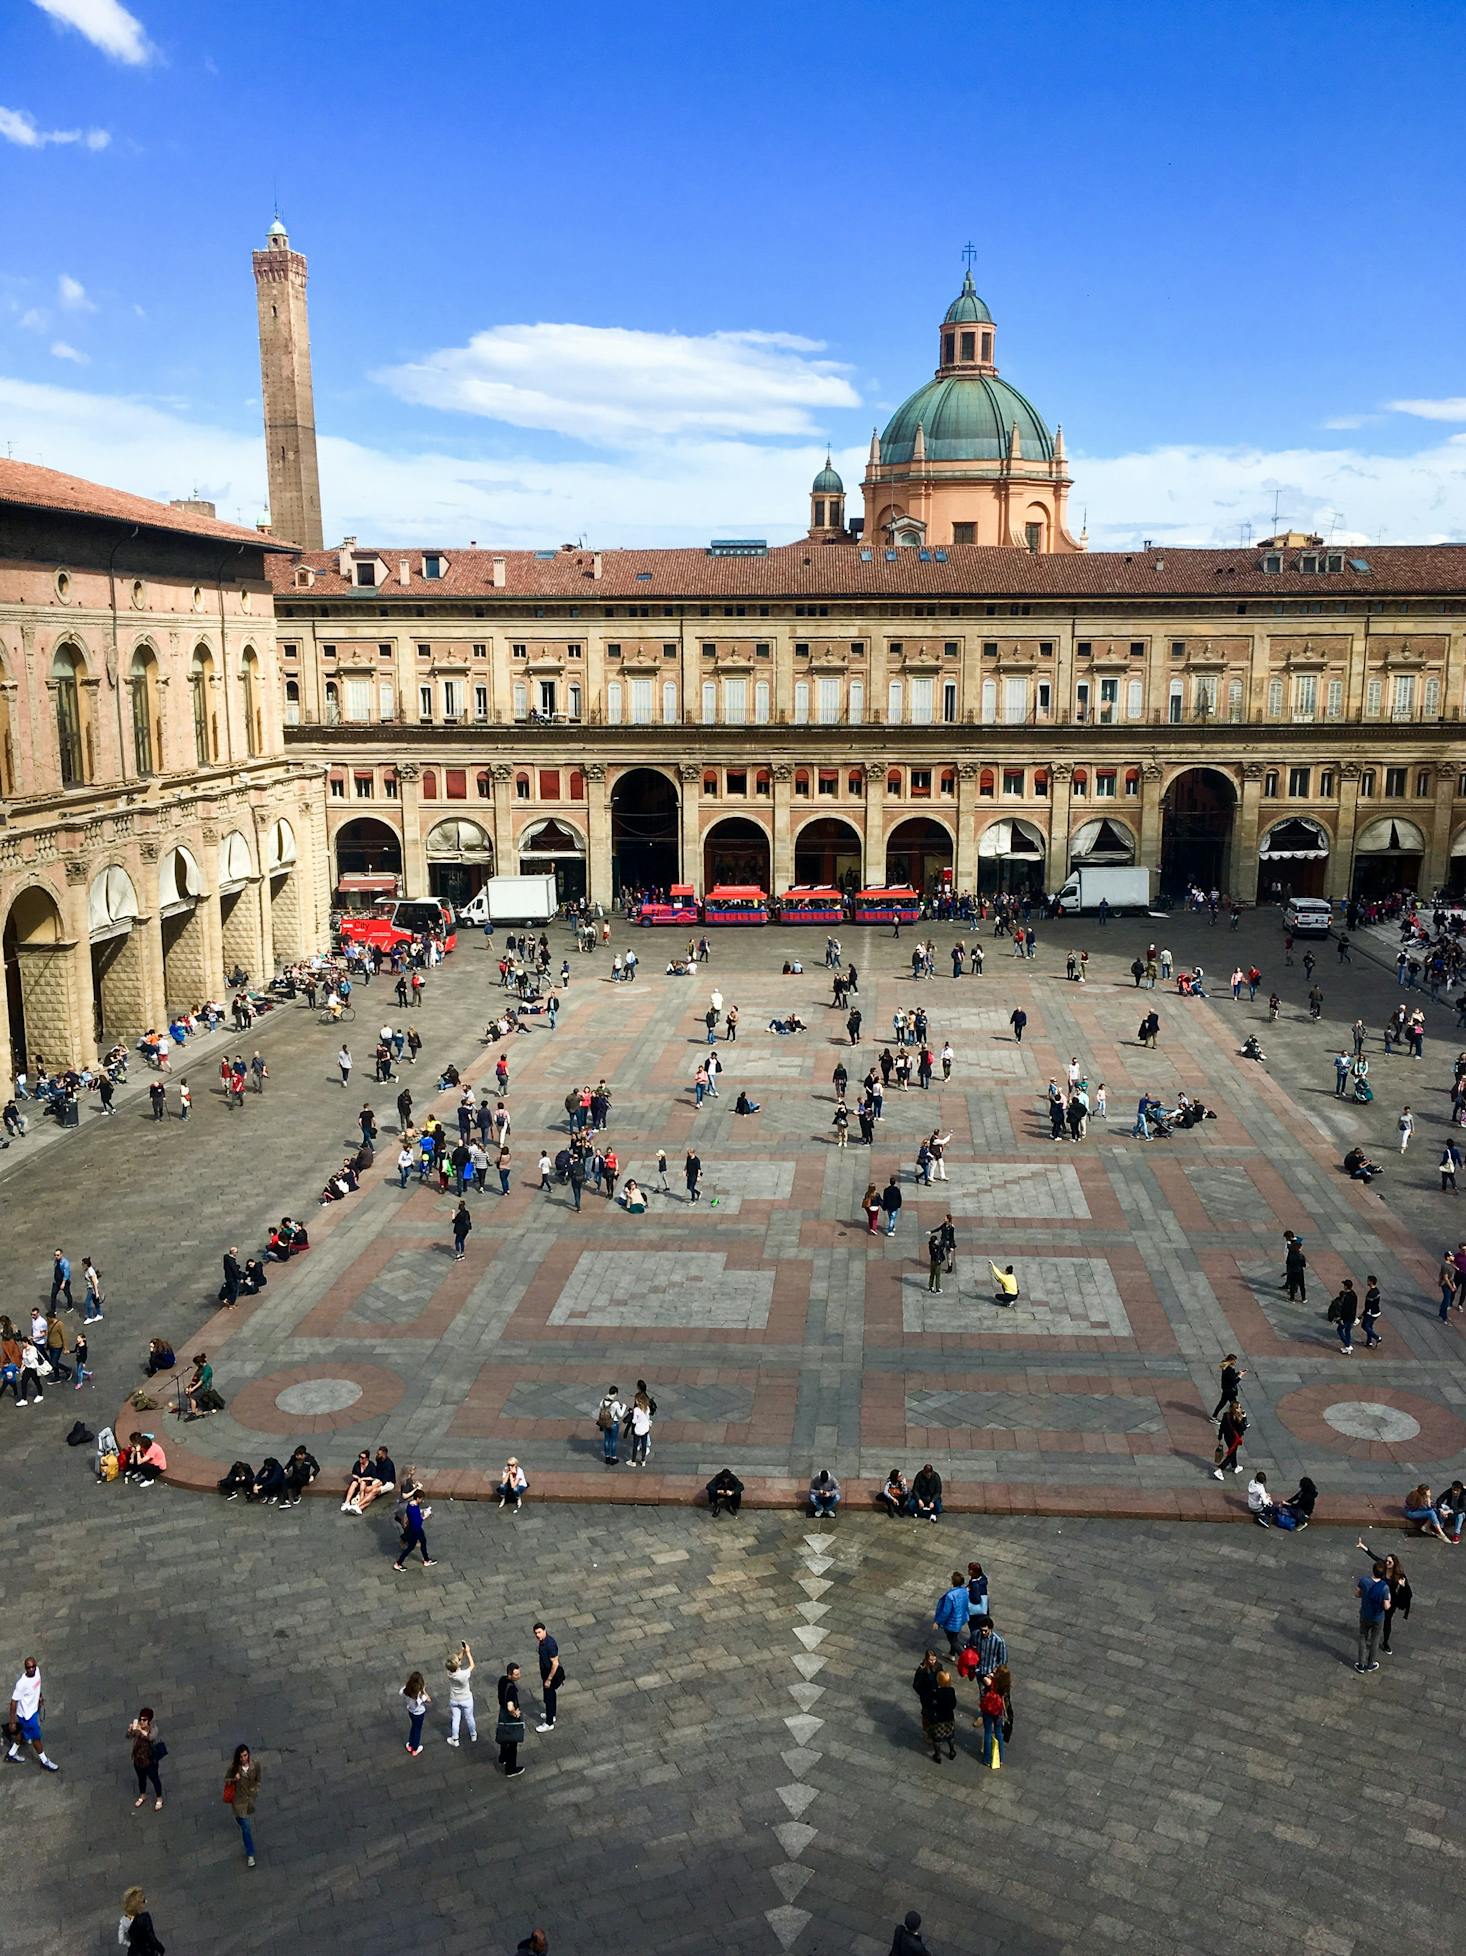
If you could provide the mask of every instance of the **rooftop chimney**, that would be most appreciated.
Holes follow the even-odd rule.
[[[506,585],[507,577],[507,566],[505,558],[496,556],[492,560],[492,582],[495,588],[502,588]]]
[[[212,501],[197,497],[170,499],[170,507],[194,516],[210,519],[216,519],[216,506]]]
[[[599,580],[603,574],[603,553],[598,551],[592,554],[591,563],[591,574],[593,579]]]
[[[343,539],[338,551],[338,569],[341,577],[349,581],[351,577],[352,563],[352,553],[356,546],[357,540],[355,536],[350,536]]]
[[[410,567],[408,559],[402,557],[399,561],[398,577],[400,584],[405,587],[410,585]]]

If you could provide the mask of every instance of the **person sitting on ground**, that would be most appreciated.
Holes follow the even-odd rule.
[[[146,1372],[149,1377],[175,1369],[177,1362],[173,1348],[167,1340],[160,1338],[155,1338],[150,1341],[146,1365]]]
[[[692,974],[693,967],[685,960],[673,959],[666,965],[666,975],[672,975],[682,977],[686,977]]]
[[[385,1446],[378,1446],[369,1469],[366,1488],[355,1497],[355,1512],[361,1514],[381,1495],[395,1491],[397,1479],[395,1466]]]
[[[329,1178],[319,1194],[318,1201],[320,1206],[325,1206],[344,1199],[351,1191],[343,1174],[339,1172]]]
[[[751,1100],[746,1092],[741,1090],[738,1095],[735,1104],[735,1115],[749,1115],[756,1114],[759,1110],[760,1104]]]
[[[365,1493],[372,1480],[372,1468],[370,1451],[364,1450],[358,1454],[356,1462],[348,1477],[348,1481],[340,1512],[360,1512],[357,1503],[360,1496]]]
[[[1305,1476],[1300,1479],[1298,1491],[1285,1502],[1275,1504],[1272,1516],[1274,1524],[1286,1530],[1302,1529],[1308,1526],[1318,1499],[1318,1491],[1313,1481]]]
[[[1466,1483],[1455,1479],[1436,1501],[1435,1506],[1443,1525],[1450,1534],[1453,1542],[1459,1545],[1466,1522]]]
[[[1262,1050],[1256,1035],[1249,1035],[1240,1049],[1240,1056],[1260,1063],[1265,1062],[1266,1056]]]
[[[710,1514],[716,1517],[725,1508],[735,1516],[739,1512],[744,1485],[729,1467],[718,1472],[705,1486]]]
[[[527,1479],[517,1459],[512,1456],[507,1460],[496,1490],[500,1509],[509,1504],[511,1512],[517,1513],[522,1499],[528,1487]]]
[[[907,1513],[910,1501],[910,1487],[897,1466],[893,1466],[889,1472],[884,1485],[877,1497],[890,1517],[895,1518]]]
[[[255,1478],[253,1471],[246,1461],[235,1461],[224,1476],[220,1478],[216,1484],[218,1492],[228,1500],[237,1499],[240,1493],[252,1487]]]
[[[451,1063],[443,1069],[438,1084],[438,1091],[444,1091],[450,1088],[458,1088],[461,1084],[461,1078],[457,1067]]]
[[[918,1520],[925,1519],[935,1523],[942,1510],[942,1480],[932,1463],[927,1462],[913,1478],[910,1502],[910,1511]]]
[[[268,1505],[276,1504],[286,1492],[284,1469],[277,1457],[266,1456],[246,1495],[247,1502],[263,1501]]]
[[[1449,1540],[1444,1530],[1429,1487],[1423,1483],[1414,1487],[1405,1498],[1404,1509],[1405,1517],[1416,1524],[1417,1532],[1422,1535],[1432,1534],[1444,1542]]]
[[[1271,1527],[1273,1519],[1273,1503],[1267,1487],[1266,1473],[1257,1469],[1247,1488],[1248,1508],[1255,1522],[1264,1527]]]
[[[1383,1172],[1382,1168],[1370,1160],[1357,1144],[1347,1152],[1343,1158],[1343,1166],[1350,1178],[1367,1184]]]
[[[139,1487],[150,1487],[167,1468],[166,1456],[155,1435],[134,1430],[129,1439],[126,1477]]]
[[[194,1355],[192,1362],[194,1371],[185,1388],[190,1417],[201,1417],[222,1407],[223,1402],[215,1392],[213,1386],[213,1368],[202,1351]]]
[[[1019,1284],[1015,1273],[1014,1266],[1010,1264],[1000,1270],[996,1263],[990,1260],[990,1271],[995,1287],[994,1302],[1001,1306],[1010,1306],[1015,1303],[1019,1295]]]
[[[264,1253],[265,1258],[283,1263],[288,1261],[290,1252],[288,1244],[278,1227],[271,1227]]]
[[[295,1448],[285,1466],[286,1497],[290,1505],[299,1506],[303,1490],[318,1477],[320,1470],[318,1462],[302,1443]]]
[[[820,1469],[811,1480],[808,1496],[812,1517],[828,1516],[833,1517],[842,1496],[838,1481],[827,1469]]]
[[[630,1214],[646,1214],[648,1204],[646,1194],[633,1177],[627,1181],[619,1200]]]
[[[266,1287],[267,1279],[262,1262],[255,1258],[248,1258],[245,1264],[241,1279],[241,1294],[256,1295]]]

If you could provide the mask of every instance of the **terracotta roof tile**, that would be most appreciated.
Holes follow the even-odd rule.
[[[1298,569],[1299,549],[1284,551],[1282,573],[1264,574],[1258,548],[1164,549],[1035,556],[1019,548],[946,546],[944,562],[905,547],[888,560],[884,546],[822,545],[802,543],[773,547],[763,556],[715,556],[700,548],[605,550],[596,579],[591,551],[532,552],[442,548],[447,574],[433,581],[421,577],[423,549],[358,545],[355,557],[380,557],[392,567],[388,584],[358,590],[340,575],[337,550],[271,559],[268,573],[280,598],[354,596],[374,606],[410,598],[466,599],[664,602],[677,599],[972,598],[1028,599],[1330,597],[1344,599],[1386,595],[1466,596],[1466,544],[1346,547],[1340,572],[1305,574]],[[317,572],[309,593],[295,587],[293,573],[298,564]],[[410,584],[399,584],[396,570],[403,557],[409,562]],[[494,585],[494,561],[504,562],[505,584]],[[1351,568],[1355,560],[1369,564],[1367,572]]]
[[[0,504],[118,521],[195,537],[247,541],[272,552],[293,552],[294,545],[249,529],[221,522],[33,464],[0,457]]]

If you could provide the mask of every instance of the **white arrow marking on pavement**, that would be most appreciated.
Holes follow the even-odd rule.
[[[817,1622],[825,1615],[829,1613],[830,1606],[814,1602],[808,1602],[797,1606],[798,1613],[810,1622]]]
[[[785,1718],[786,1727],[799,1745],[805,1746],[822,1727],[825,1721],[821,1718],[808,1714],[795,1714]]]
[[[822,1534],[807,1534],[804,1538],[805,1543],[817,1552],[824,1552],[830,1545],[830,1537]]]
[[[831,1580],[816,1578],[805,1578],[799,1580],[798,1586],[812,1599],[817,1598],[832,1586]]]
[[[789,1771],[797,1778],[803,1778],[823,1756],[821,1752],[803,1747],[797,1747],[782,1751],[780,1756]]]
[[[792,1820],[773,1827],[775,1835],[788,1858],[794,1859],[801,1855],[816,1836],[818,1829],[806,1823]]]
[[[788,1951],[811,1919],[809,1912],[793,1906],[785,1906],[778,1909],[766,1911],[766,1918],[778,1939],[782,1948]]]
[[[825,1665],[827,1660],[816,1655],[800,1654],[792,1659],[794,1666],[806,1680],[811,1680]]]
[[[789,1694],[804,1712],[809,1712],[815,1703],[824,1693],[825,1688],[806,1682],[798,1685],[786,1687]]]
[[[818,1789],[805,1785],[794,1784],[775,1789],[788,1810],[795,1818],[799,1817],[818,1796]]]
[[[770,1872],[786,1902],[793,1903],[812,1876],[813,1871],[791,1861],[771,1867]]]
[[[809,1649],[816,1649],[830,1634],[828,1630],[807,1625],[795,1626],[794,1635]]]
[[[829,1567],[833,1566],[832,1559],[827,1557],[812,1557],[806,1559],[806,1565],[812,1575],[816,1577],[822,1576]]]

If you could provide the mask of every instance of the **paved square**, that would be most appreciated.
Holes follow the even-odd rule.
[[[683,1251],[584,1253],[549,1316],[550,1325],[601,1329],[667,1327],[713,1330],[760,1330],[767,1322],[774,1283],[770,1273],[729,1270],[721,1254]]]
[[[1055,1257],[1012,1257],[1021,1295],[1013,1306],[998,1306],[992,1301],[996,1291],[986,1267],[966,1292],[928,1290],[925,1278],[907,1278],[901,1292],[904,1330],[919,1334],[980,1331],[1014,1339],[1030,1337],[1129,1337],[1131,1328],[1111,1271],[1104,1259]]]

